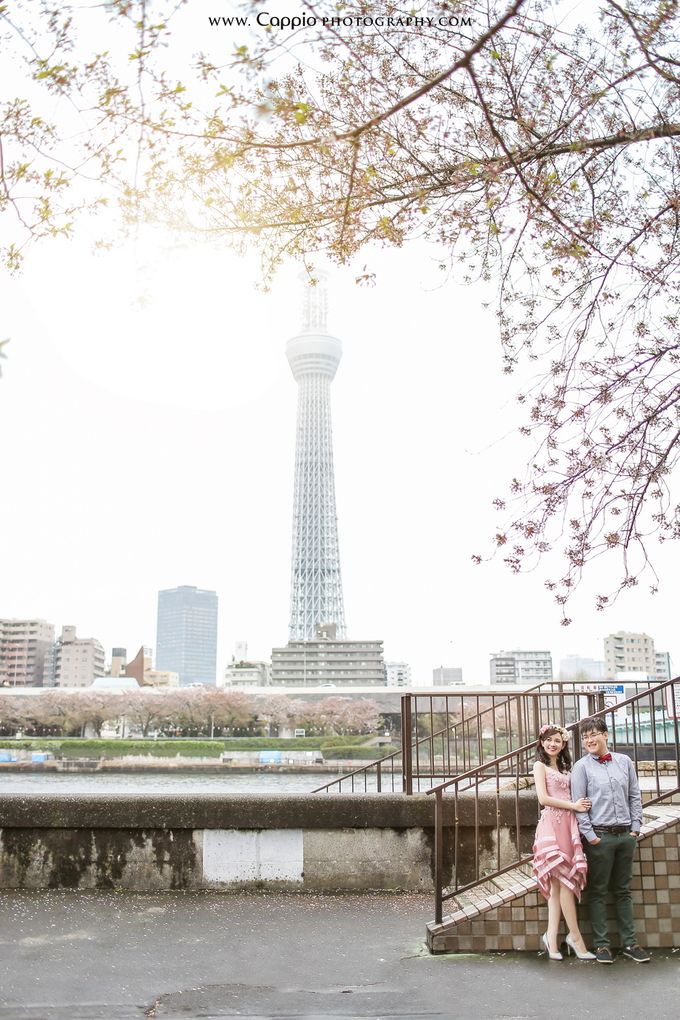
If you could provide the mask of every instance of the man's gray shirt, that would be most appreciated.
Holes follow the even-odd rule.
[[[639,832],[642,822],[642,805],[638,779],[631,759],[625,754],[611,752],[611,761],[600,763],[597,755],[585,754],[574,766],[571,779],[571,796],[574,801],[587,796],[592,802],[590,812],[577,812],[576,817],[582,837],[589,842],[598,839],[593,826],[606,826],[627,825],[632,832]]]

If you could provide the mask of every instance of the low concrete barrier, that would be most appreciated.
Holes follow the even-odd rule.
[[[305,891],[433,890],[434,801],[426,795],[376,794],[346,795],[215,795],[107,796],[17,794],[0,797],[0,888],[61,888],[138,890],[275,888]],[[496,833],[496,798],[488,796],[480,803],[481,853],[495,861]],[[536,819],[536,802],[532,791],[521,791],[522,844],[530,846]],[[474,858],[474,802],[459,801],[459,831],[469,831],[470,859]],[[502,832],[502,841],[514,845],[515,795],[510,793],[501,797],[501,816],[507,818],[508,828]],[[445,846],[451,842],[454,818],[446,816]]]

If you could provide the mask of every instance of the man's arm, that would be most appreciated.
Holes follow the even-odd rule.
[[[577,762],[572,772],[571,779],[571,792],[572,800],[574,801],[587,796],[587,777],[585,766]],[[580,832],[583,838],[588,842],[599,842],[598,838],[594,831],[591,822],[589,812],[576,812],[575,814]]]
[[[631,833],[638,835],[642,824],[642,806],[641,795],[638,778],[632,761],[629,757],[628,761],[629,767],[629,783],[628,798],[631,821]]]

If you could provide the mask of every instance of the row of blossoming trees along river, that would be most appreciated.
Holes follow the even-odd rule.
[[[101,735],[105,723],[116,725],[119,732],[125,731],[146,737],[151,734],[182,737],[217,736],[225,737],[275,735],[297,729],[304,729],[307,736],[372,734],[385,726],[375,701],[329,697],[317,702],[309,702],[280,695],[255,698],[241,692],[204,687],[155,691],[145,691],[120,693],[92,692],[69,693],[57,690],[50,690],[30,697],[5,691],[0,694],[0,736],[62,736]]]

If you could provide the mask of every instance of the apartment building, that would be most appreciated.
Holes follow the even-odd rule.
[[[42,619],[25,620],[4,618],[0,620],[0,685],[14,687],[42,686],[44,682],[44,669],[46,655],[53,644],[55,632],[54,625]]]
[[[492,685],[501,684],[516,684],[526,687],[553,680],[553,670],[551,653],[547,651],[521,650],[495,652],[490,659],[490,680]]]
[[[96,638],[77,638],[76,627],[72,625],[62,626],[61,636],[52,644],[45,657],[44,685],[63,687],[89,687],[96,677],[105,676],[105,653],[102,645]]]
[[[657,676],[657,664],[653,638],[644,633],[619,631],[604,637],[605,670],[607,677],[614,678],[619,672],[645,672],[651,679]]]

